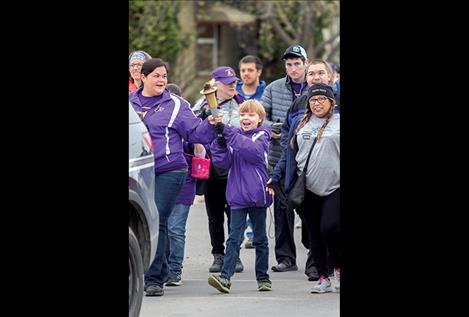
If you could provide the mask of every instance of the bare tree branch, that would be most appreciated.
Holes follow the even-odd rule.
[[[281,22],[285,25],[284,30],[287,32],[291,32],[289,33],[294,34],[296,33],[295,29],[291,23],[290,22],[288,18],[278,2],[275,2],[275,12],[277,13],[277,17],[280,18]],[[295,40],[300,40],[297,38],[295,38]]]
[[[300,33],[300,39],[299,43],[303,45],[307,52],[312,52],[313,36],[312,29],[313,17],[311,7],[309,4],[309,1],[305,0],[303,4],[302,21],[300,25],[300,29],[304,31]]]
[[[340,31],[337,32],[337,33],[327,40],[322,42],[318,45],[316,47],[316,51],[318,51],[322,50],[325,46],[326,45],[332,43],[336,38],[340,36]]]
[[[273,11],[273,3],[269,1],[268,3],[267,1],[267,19],[270,23],[279,36],[285,43],[290,44],[294,42],[294,39],[289,36],[283,29],[277,20],[277,18]]]
[[[337,53],[339,52],[340,48],[340,43],[337,43],[334,47],[329,54],[328,58],[326,59],[330,61],[331,61],[336,54]]]

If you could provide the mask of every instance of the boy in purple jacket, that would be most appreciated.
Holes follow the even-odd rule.
[[[220,145],[218,139],[211,142],[212,162],[220,168],[229,169],[226,197],[228,203],[231,207],[231,215],[230,230],[224,262],[220,275],[211,274],[208,278],[209,285],[224,293],[229,293],[231,284],[230,279],[234,275],[236,260],[239,255],[239,247],[245,227],[246,217],[248,214],[252,222],[254,235],[253,243],[256,254],[255,271],[259,291],[271,291],[271,283],[267,272],[269,253],[266,229],[266,208],[272,204],[272,197],[266,190],[266,183],[269,178],[268,169],[268,157],[269,141],[271,137],[271,128],[261,126],[265,118],[265,110],[257,100],[249,100],[242,103],[239,107],[240,128],[228,125],[223,127],[223,135],[226,139],[225,146]]]

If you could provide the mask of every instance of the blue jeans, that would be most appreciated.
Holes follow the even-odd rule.
[[[226,243],[226,253],[223,266],[221,273],[221,277],[229,279],[233,276],[235,269],[236,261],[239,256],[239,251],[240,239],[242,239],[246,221],[246,217],[248,214],[252,222],[253,232],[253,246],[255,247],[256,259],[255,265],[256,279],[258,281],[269,279],[269,275],[267,274],[269,257],[268,240],[266,233],[266,207],[253,207],[251,208],[247,208],[232,210],[231,211],[230,231],[228,240]]]
[[[173,210],[176,203],[176,199],[185,181],[187,171],[175,171],[171,172],[168,172],[155,176],[155,200],[159,215],[159,232],[157,248],[155,257],[151,265],[145,273],[145,285],[156,285],[163,287],[164,280],[168,274],[167,252],[167,248],[169,248],[168,229],[168,220]]]
[[[191,206],[183,204],[176,204],[168,220],[168,231],[169,243],[168,258],[169,274],[174,277],[182,274],[183,263],[184,257],[185,239],[186,225],[189,211]]]

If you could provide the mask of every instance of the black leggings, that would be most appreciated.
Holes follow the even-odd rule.
[[[323,276],[327,277],[329,271],[335,268],[340,268],[340,188],[327,196],[319,196],[307,190],[306,189],[305,199],[302,208],[303,218],[310,237],[310,247],[319,276]]]
[[[226,215],[228,220],[228,233],[231,213],[230,212],[230,208],[226,201],[226,197],[225,193],[227,184],[227,179],[218,180],[210,179],[207,182],[207,189],[205,195],[205,204],[208,217],[208,222],[209,232],[212,248],[212,254],[225,254],[225,230],[224,226],[225,220],[224,215]]]

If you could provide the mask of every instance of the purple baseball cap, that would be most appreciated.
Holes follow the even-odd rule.
[[[228,85],[240,79],[236,77],[236,73],[235,72],[231,67],[225,66],[221,66],[217,68],[211,73],[212,78],[223,83],[223,84]]]

